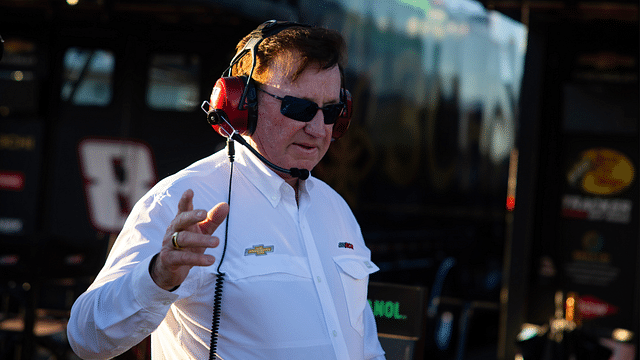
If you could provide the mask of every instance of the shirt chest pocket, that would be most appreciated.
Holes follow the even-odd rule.
[[[304,258],[283,254],[270,254],[265,256],[259,256],[251,255],[226,259],[222,269],[232,281],[303,281],[308,280],[312,277]]]
[[[380,270],[377,266],[367,258],[356,256],[347,255],[334,257],[334,261],[339,271],[347,303],[350,322],[352,326],[360,335],[364,335],[364,327],[363,314],[364,310],[367,305],[367,294],[368,278],[370,274]]]

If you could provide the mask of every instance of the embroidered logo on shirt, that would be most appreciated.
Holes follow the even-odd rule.
[[[339,248],[343,248],[354,249],[353,244],[346,242],[340,242],[338,245]]]
[[[259,244],[261,245],[256,245],[252,248],[249,248],[245,249],[245,251],[244,255],[247,256],[252,254],[258,256],[262,255],[266,255],[267,253],[275,251],[274,250],[274,245],[265,247],[263,244]]]

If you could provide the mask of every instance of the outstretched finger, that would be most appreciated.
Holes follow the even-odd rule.
[[[229,212],[229,205],[226,203],[219,203],[207,213],[207,218],[199,223],[199,227],[204,234],[213,234],[218,227],[224,220],[227,216]]]
[[[193,191],[191,189],[187,189],[182,195],[180,201],[179,199],[178,207],[178,211],[179,213],[193,210],[193,202],[192,202],[194,195]]]

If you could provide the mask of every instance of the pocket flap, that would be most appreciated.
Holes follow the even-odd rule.
[[[310,278],[311,276],[304,259],[297,257],[285,255],[272,254],[264,257],[247,259],[243,257],[230,258],[226,260],[222,267],[231,280],[245,279],[258,276],[263,276],[277,277],[278,275],[285,276],[293,276],[301,278]]]
[[[342,271],[355,279],[362,279],[375,272],[380,269],[369,259],[357,256],[345,255],[334,257],[335,263],[339,266]]]

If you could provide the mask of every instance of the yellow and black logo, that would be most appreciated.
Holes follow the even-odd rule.
[[[631,160],[626,156],[618,151],[606,148],[592,148],[581,153],[579,159],[571,168],[567,174],[567,181],[573,186],[578,187],[583,191],[589,194],[602,196],[618,194],[630,186],[635,177],[635,169]]]
[[[261,245],[256,245],[252,248],[249,248],[245,249],[245,253],[244,254],[245,256],[252,255],[252,254],[258,256],[262,255],[266,255],[267,253],[275,251],[274,250],[274,245],[265,247],[263,244],[259,244]]]

